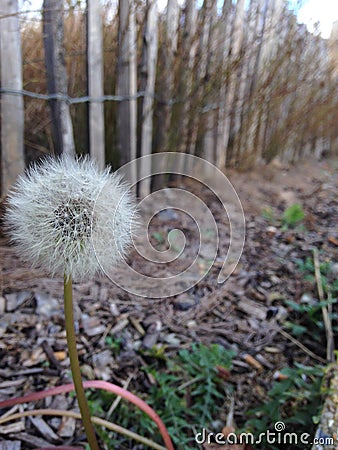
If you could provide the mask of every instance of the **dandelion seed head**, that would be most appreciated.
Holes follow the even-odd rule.
[[[16,243],[21,255],[35,266],[43,268],[53,275],[68,275],[79,281],[91,276],[102,269],[99,260],[103,267],[113,266],[124,256],[131,244],[136,222],[136,210],[128,188],[117,175],[110,174],[108,167],[105,171],[99,170],[94,163],[87,158],[76,160],[68,156],[63,156],[58,159],[48,158],[42,163],[33,165],[18,181],[9,195],[8,206],[4,219],[11,239]]]

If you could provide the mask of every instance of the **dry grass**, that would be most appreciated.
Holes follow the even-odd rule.
[[[295,21],[282,42],[275,58],[270,60],[250,90],[245,94],[240,126],[236,128],[235,114],[232,119],[230,142],[228,153],[228,164],[243,167],[249,167],[261,158],[270,161],[277,155],[295,161],[306,152],[314,152],[316,140],[322,138],[334,142],[337,137],[336,125],[337,119],[337,97],[333,95],[335,83],[330,67],[323,60],[308,34],[301,38]],[[177,132],[179,124],[186,123],[188,144],[193,132],[192,127],[198,127],[196,153],[203,155],[203,139],[207,115],[201,113],[201,108],[211,103],[217,104],[222,83],[226,83],[231,73],[237,73],[237,93],[240,87],[242,64],[250,51],[250,43],[243,47],[240,60],[222,70],[217,63],[208,72],[208,78],[201,80],[198,74],[199,60],[202,48],[197,54],[193,70],[193,88],[189,99],[191,107],[187,113],[182,107],[186,93],[184,81],[187,74],[187,62],[183,44],[185,38],[182,24],[178,37],[178,48],[173,66],[175,83],[172,94],[181,101],[174,106],[169,133],[169,150],[177,150],[181,139]],[[86,96],[86,24],[84,12],[75,8],[65,12],[65,45],[68,76],[68,92],[71,97]],[[32,92],[47,93],[42,34],[42,25],[38,22],[26,22],[22,29],[24,88]],[[53,151],[53,145],[49,109],[46,101],[25,97],[25,142],[27,159],[34,159],[42,154]],[[115,94],[118,51],[118,19],[116,14],[112,19],[106,9],[104,15],[104,94]],[[119,165],[116,148],[116,102],[105,102],[105,124],[107,160],[115,166]],[[87,125],[87,104],[71,105],[76,148],[79,153],[88,152]],[[140,3],[137,15],[138,38],[137,42],[139,63],[142,49],[142,33],[145,11]],[[156,101],[155,106],[154,151],[160,151],[156,146],[161,125],[161,101]],[[164,74],[163,69],[164,62],[160,55],[158,64],[157,95],[160,100],[167,97],[162,90]],[[251,146],[247,137],[257,112],[261,121],[267,120],[264,128],[260,122]],[[163,15],[160,22],[159,55],[163,54],[163,49],[167,44],[164,32],[165,19]],[[195,40],[198,46],[204,16],[200,14]],[[311,40],[313,49],[307,45]],[[181,116],[188,113],[187,119]]]

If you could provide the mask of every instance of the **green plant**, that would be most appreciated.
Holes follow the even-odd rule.
[[[315,366],[311,367],[296,363],[294,368],[285,368],[280,372],[286,377],[280,381],[275,381],[270,389],[266,403],[255,408],[246,414],[254,416],[248,420],[243,427],[245,431],[251,431],[255,436],[259,436],[261,432],[266,434],[267,430],[275,431],[274,424],[281,421],[286,425],[285,432],[291,433],[295,433],[299,436],[303,433],[308,433],[314,436],[316,418],[319,412],[321,405],[321,389],[322,379],[324,375],[324,368],[320,366]],[[254,447],[274,450],[277,449],[289,449],[304,448],[304,445],[300,442],[291,446],[275,446],[263,440],[262,447]]]
[[[262,217],[269,222],[275,222],[276,219],[274,211],[272,207],[270,206],[264,206],[262,209]]]
[[[212,427],[212,422],[221,416],[226,394],[230,389],[218,375],[217,366],[229,368],[233,357],[235,353],[225,349],[219,345],[212,345],[208,347],[201,344],[193,344],[190,350],[181,350],[174,358],[166,359],[164,368],[158,365],[162,362],[157,359],[152,367],[144,369],[155,378],[156,383],[144,397],[148,404],[157,410],[178,450],[189,450],[194,440],[194,430],[203,427]],[[146,415],[124,402],[121,402],[112,414],[111,420],[118,419],[120,425],[142,435],[150,435],[157,440],[156,428]],[[94,393],[89,396],[89,403],[97,415],[103,414],[113,401],[109,396]],[[131,442],[126,437],[110,432],[101,437],[109,448],[130,448]]]
[[[301,324],[293,321],[286,321],[284,324],[293,334],[297,336],[305,334],[309,334],[313,339],[322,342],[322,333],[324,327],[322,313],[322,306],[326,307],[335,303],[335,300],[331,299],[323,302],[316,301],[315,303],[304,303],[300,304],[291,300],[287,300],[286,303],[297,315],[297,317]],[[330,314],[331,319],[337,319],[337,314],[335,313]]]
[[[220,365],[228,368],[235,353],[225,350],[222,346],[216,345],[206,346],[194,344],[190,350],[181,350],[176,359],[167,361],[168,372],[159,373],[153,370],[153,374],[159,384],[151,390],[150,404],[157,409],[166,424],[174,442],[178,445],[187,445],[193,441],[192,433],[193,427],[210,426],[211,422],[216,418],[224,401],[224,390],[221,386],[216,367]]]
[[[291,321],[287,321],[283,324],[296,336],[304,335],[308,334],[312,340],[319,342],[323,342],[324,328],[323,316],[322,311],[322,307],[327,307],[330,309],[331,305],[335,304],[337,300],[338,290],[338,280],[336,279],[332,270],[332,264],[329,260],[320,264],[320,270],[321,282],[323,287],[323,291],[327,300],[319,301],[310,296],[309,301],[303,301],[301,304],[291,300],[286,301],[293,314]],[[312,290],[316,292],[316,282],[314,272],[314,263],[312,258],[308,257],[305,260],[297,259],[296,264],[304,279],[312,284]],[[332,322],[338,320],[338,314],[332,311],[328,314]],[[338,327],[333,325],[333,331],[337,333]]]
[[[132,239],[130,232],[135,210],[131,197],[126,186],[122,186],[118,177],[110,174],[109,169],[101,170],[87,158],[78,159],[66,153],[57,158],[47,158],[42,164],[33,166],[19,179],[9,195],[5,219],[10,237],[15,241],[22,256],[30,260],[33,266],[45,268],[51,275],[64,274],[64,309],[67,347],[73,381],[82,420],[90,450],[99,450],[98,444],[83,384],[77,349],[73,310],[72,279],[80,281],[103,270],[104,265],[119,261]],[[116,203],[111,203],[111,198],[115,198]]]
[[[161,232],[158,232],[156,231],[151,233],[152,238],[154,238],[155,239],[157,244],[159,245],[163,245],[165,242],[165,238]]]
[[[334,298],[338,293],[338,278],[336,278],[332,268],[333,265],[331,261],[326,261],[321,263],[319,267],[321,275],[321,280],[324,292],[326,295],[331,294]],[[304,273],[304,279],[313,283],[315,283],[315,278],[314,271],[315,273],[313,258],[308,257],[304,260],[300,259],[295,260],[297,267],[300,271]]]
[[[283,226],[288,228],[289,227],[293,228],[297,225],[304,219],[305,215],[304,211],[301,205],[297,204],[295,204],[285,209],[285,210],[282,216],[282,224]]]
[[[118,356],[121,350],[122,340],[123,339],[115,336],[108,335],[105,339],[105,343],[110,349],[115,356]]]
[[[266,221],[270,223],[281,224],[283,229],[293,228],[297,226],[301,223],[305,216],[302,206],[298,204],[294,204],[284,210],[283,214],[280,216],[276,216],[274,209],[270,206],[264,206],[262,209],[262,216]]]
[[[159,344],[155,345],[149,349],[140,349],[140,353],[145,356],[149,358],[166,361],[165,360],[167,359],[166,352],[166,347],[167,346]]]

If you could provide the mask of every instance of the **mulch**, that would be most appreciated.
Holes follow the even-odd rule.
[[[149,379],[141,369],[148,364],[139,349],[150,349],[157,345],[165,346],[165,352],[168,357],[197,341],[207,345],[215,343],[236,351],[230,380],[236,393],[234,414],[237,423],[243,423],[247,417],[247,410],[266,400],[266,394],[279,370],[299,362],[309,365],[320,362],[325,364],[326,353],[325,342],[319,343],[306,337],[301,343],[288,334],[283,324],[292,317],[292,312],[285,303],[286,298],[299,303],[304,295],[317,296],[315,288],[297,268],[296,260],[311,257],[313,247],[318,248],[321,260],[336,262],[334,266],[337,273],[337,256],[338,236],[336,221],[338,209],[336,172],[330,164],[304,168],[303,185],[299,185],[299,168],[276,168],[264,178],[257,175],[232,174],[231,178],[242,200],[246,214],[246,242],[241,260],[232,276],[223,284],[216,284],[219,268],[217,261],[203,280],[187,292],[158,301],[143,298],[127,293],[102,276],[74,286],[75,319],[78,332],[78,347],[83,373],[87,379],[104,379],[123,386],[129,381],[128,389],[136,393],[145,391],[157,380]],[[0,241],[1,278],[0,284],[0,401],[27,393],[70,382],[70,375],[65,336],[62,300],[63,280],[49,278],[43,271],[33,270],[21,260],[3,235]],[[35,418],[22,419],[10,424],[0,425],[0,450],[16,450],[59,445],[81,445],[85,440],[80,424],[69,418]],[[304,229],[299,228],[283,230],[278,223],[271,225],[261,214],[261,209],[265,204],[271,206],[277,214],[284,210],[290,200],[288,193],[301,204],[306,214]],[[76,402],[72,396],[62,395],[40,401],[33,405],[17,406],[16,411],[26,408],[42,408],[77,409]],[[151,237],[166,229],[180,226],[182,219],[179,212],[164,223],[163,218],[153,221],[150,232]],[[216,199],[212,199],[209,192],[203,190],[198,193],[208,204],[219,226],[227,226]],[[120,342],[120,353],[115,355],[106,343],[109,335]],[[135,267],[143,265],[137,254],[132,254],[129,262]],[[160,243],[153,239],[154,246]]]

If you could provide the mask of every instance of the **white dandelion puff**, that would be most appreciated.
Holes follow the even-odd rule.
[[[99,170],[93,162],[86,158],[76,160],[68,156],[63,156],[58,159],[48,158],[43,163],[35,165],[27,171],[25,175],[21,176],[9,195],[5,220],[11,240],[16,243],[22,257],[31,262],[33,267],[40,267],[55,275],[65,274],[79,281],[91,276],[100,271],[102,267],[110,267],[122,258],[131,244],[136,222],[136,210],[128,187],[121,182],[121,178],[109,172],[109,168],[103,171]]]

